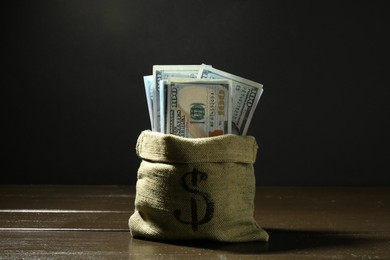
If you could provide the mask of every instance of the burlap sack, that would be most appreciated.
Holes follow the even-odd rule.
[[[254,137],[247,136],[227,135],[205,138],[184,138],[144,130],[138,138],[136,150],[142,161],[138,171],[138,178],[136,186],[135,211],[129,220],[130,233],[135,237],[158,240],[173,240],[196,239],[212,240],[228,242],[238,242],[262,240],[267,241],[268,235],[256,222],[253,217],[254,210],[255,180],[253,164],[256,158],[257,145]]]

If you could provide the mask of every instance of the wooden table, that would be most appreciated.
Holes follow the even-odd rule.
[[[165,243],[133,239],[128,229],[128,219],[134,209],[134,187],[120,186],[17,186],[1,185],[0,190],[0,259],[51,259],[55,258],[104,259],[195,259],[234,259],[275,258],[279,259],[326,258],[390,259],[390,188],[299,187],[258,187],[255,202],[255,220],[271,234],[269,243],[260,242],[240,243],[233,244],[210,242],[185,242]]]

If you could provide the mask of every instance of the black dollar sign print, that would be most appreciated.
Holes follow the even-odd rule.
[[[192,231],[197,231],[199,225],[207,223],[213,218],[214,210],[214,204],[210,197],[208,193],[202,192],[197,189],[194,189],[188,186],[186,180],[187,176],[191,175],[191,185],[196,188],[199,182],[207,179],[208,175],[205,173],[201,172],[194,168],[192,172],[185,173],[182,177],[182,185],[185,190],[194,194],[202,196],[204,200],[206,205],[206,209],[205,214],[203,218],[199,220],[198,215],[197,209],[198,207],[195,199],[191,197],[191,221],[185,221],[180,218],[181,214],[181,210],[175,210],[174,213],[175,218],[180,222],[186,224],[192,224]]]

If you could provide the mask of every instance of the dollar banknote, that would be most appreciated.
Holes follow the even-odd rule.
[[[198,73],[202,65],[154,65],[153,67],[154,97],[156,97],[153,104],[153,113],[154,121],[153,126],[154,126],[153,130],[161,133],[161,127],[160,98],[159,100],[160,94],[160,81],[174,77],[177,78],[197,78]]]
[[[176,78],[169,78],[167,82],[166,117],[167,133],[190,138],[194,138],[207,137],[231,133],[231,128],[232,124],[231,119],[232,99],[232,80],[200,79]]]
[[[146,96],[148,109],[150,120],[152,130],[154,130],[153,124],[154,125],[153,106],[154,99],[153,94],[154,89],[153,84],[153,75],[143,76],[144,82],[145,92]]]
[[[166,132],[167,134],[167,115],[166,117],[167,109],[167,96],[168,82],[169,81],[164,79],[159,82],[160,96],[159,100],[160,104],[160,110],[159,108],[160,114],[160,125],[159,123],[160,128],[160,132],[165,134]]]
[[[198,78],[215,79],[225,79],[232,80],[233,84],[233,97],[232,112],[233,134],[246,135],[253,116],[255,110],[263,91],[263,85],[259,83],[222,71],[211,67],[202,65],[200,70],[198,74]]]
[[[229,118],[226,122],[230,122],[232,126],[228,126],[228,132],[241,135],[246,135],[258,103],[263,91],[263,85],[259,83],[213,68],[211,65],[202,64],[200,65],[157,65],[153,66],[153,75],[144,76],[144,82],[149,114],[152,130],[163,133],[170,133],[173,128],[172,121],[168,121],[171,112],[169,108],[169,79],[175,79],[179,83],[178,78],[187,79],[193,79],[188,82],[180,82],[187,87],[187,83],[192,82],[193,86],[205,84],[202,82],[193,81],[195,78],[204,80],[207,79],[213,80],[217,79],[224,80],[228,80],[231,84],[229,88],[229,105],[227,106],[229,111]],[[198,132],[202,136],[210,136],[200,127],[195,127],[195,123],[200,125],[205,122],[195,122],[193,119],[190,123],[189,132],[189,136],[192,129],[195,137]],[[191,90],[181,92],[190,95],[197,95],[204,92]],[[201,109],[203,106],[196,107]],[[176,133],[181,133],[177,130]],[[216,131],[214,134],[220,132]]]

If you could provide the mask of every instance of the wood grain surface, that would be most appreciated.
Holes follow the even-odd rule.
[[[128,220],[134,209],[135,188],[127,186],[17,186],[1,185],[0,190],[0,259],[194,259],[274,259],[313,259],[322,258],[385,259],[390,257],[390,188],[302,187],[258,187],[255,200],[255,220],[270,233],[270,241],[266,243],[261,242],[239,243],[221,243],[205,241],[182,241],[162,242],[141,240],[132,238],[127,225]]]

